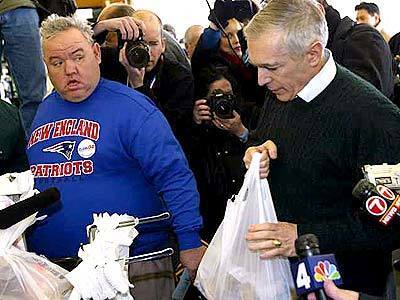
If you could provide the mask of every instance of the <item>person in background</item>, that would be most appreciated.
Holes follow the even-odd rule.
[[[332,51],[333,57],[335,61],[366,80],[372,84],[387,97],[392,99],[393,95],[394,83],[393,60],[390,54],[390,50],[387,43],[379,32],[369,25],[365,24],[357,24],[348,17],[341,18],[339,12],[327,3],[326,0],[317,0],[324,8],[325,16],[328,26],[329,34],[327,48]]]
[[[118,68],[118,72],[105,72],[110,68],[107,66],[102,67],[102,76],[112,80],[115,80],[123,83],[127,83],[127,75],[125,70],[122,66],[118,66],[118,58],[119,54],[117,34],[116,31],[120,31],[123,40],[129,40],[133,38],[132,34],[136,28],[136,24],[132,17],[135,11],[133,7],[127,4],[121,3],[114,3],[105,7],[100,13],[96,22],[93,27],[95,40],[102,46],[102,57],[106,56],[106,59],[110,59],[110,62],[106,62],[113,68]],[[163,34],[166,44],[166,49],[164,54],[168,59],[175,60],[184,65],[185,67],[190,68],[189,62],[184,51],[176,40],[172,36],[169,32],[163,29]],[[119,76],[115,78],[111,78],[114,76]],[[107,50],[105,54],[103,50]]]
[[[167,33],[168,31],[170,35],[171,34],[176,41],[177,39],[176,32],[174,27],[170,24],[163,24],[163,30],[167,31]]]
[[[171,214],[171,220],[138,227],[139,234],[131,248],[132,255],[160,250],[170,245],[170,232],[174,231],[178,242],[181,262],[193,279],[204,250],[201,246],[199,232],[203,223],[199,211],[199,198],[194,177],[188,166],[187,161],[164,116],[149,98],[129,87],[100,77],[100,46],[92,40],[93,32],[89,25],[76,18],[53,15],[43,22],[41,29],[44,58],[55,91],[46,98],[39,108],[33,124],[32,131],[27,147],[30,168],[35,178],[35,185],[40,191],[52,186],[58,187],[62,196],[62,205],[50,207],[46,214],[51,215],[45,222],[37,222],[28,236],[28,249],[51,259],[76,256],[80,244],[86,241],[86,226],[91,223],[93,213],[103,212],[125,214],[140,217],[154,216],[169,210]],[[128,274],[135,285],[133,292],[136,299],[171,299],[174,283],[171,257],[133,265]],[[134,38],[138,37],[138,30],[134,30]]]
[[[203,69],[212,67],[213,68],[223,69],[233,77],[238,84],[238,93],[248,107],[248,111],[252,111],[253,108],[260,107],[265,92],[264,88],[257,85],[257,70],[244,59],[244,54],[243,41],[241,40],[243,25],[241,21],[243,16],[237,16],[238,12],[235,8],[233,1],[216,1],[214,7],[209,16],[210,23],[208,28],[205,28],[200,37],[194,52],[191,58],[191,63],[194,79],[195,77],[195,93],[198,94],[198,91],[204,89],[204,84],[200,75]],[[254,12],[249,5],[249,15]]]
[[[13,172],[22,172],[28,170],[29,168],[28,160],[25,151],[25,133],[21,122],[19,113],[16,107],[0,99],[0,171],[0,175]]]
[[[42,59],[42,54],[40,45],[39,24],[39,18],[34,4],[29,0],[21,0],[17,1],[9,0],[0,1],[0,32],[1,36],[0,57],[3,53],[9,67],[16,86],[20,102],[20,106],[19,110],[23,127],[27,136],[38,107],[46,93],[46,75],[44,65]]]
[[[204,30],[203,26],[199,25],[192,25],[187,29],[185,33],[184,40],[185,49],[187,53],[189,60],[190,60],[197,45],[199,39]]]
[[[166,42],[162,28],[162,23],[159,17],[151,11],[145,10],[137,10],[132,17],[144,23],[145,29],[144,41],[149,47],[150,60],[146,67],[141,69],[131,66],[127,60],[126,53],[124,47],[120,52],[120,61],[127,71],[130,86],[148,96],[153,101],[166,117],[173,131],[183,148],[189,160],[194,145],[191,140],[191,133],[188,132],[192,117],[192,110],[194,102],[194,80],[190,69],[176,60],[163,54],[166,52]]]
[[[200,99],[196,101],[193,110],[193,120],[195,124],[193,132],[194,138],[198,139],[198,145],[192,168],[197,180],[201,200],[200,205],[204,223],[202,236],[206,241],[210,242],[223,218],[226,206],[227,200],[239,191],[243,181],[244,170],[241,158],[244,151],[246,141],[244,137],[248,135],[248,130],[244,124],[248,121],[241,118],[242,101],[237,93],[237,84],[234,79],[230,77],[229,73],[211,68],[205,69],[201,75],[206,84],[204,89],[199,95]],[[232,116],[219,116],[216,111],[211,110],[211,102],[214,95],[219,95],[220,99],[224,98],[231,103],[232,110]],[[222,104],[227,108],[227,104]]]
[[[391,38],[389,34],[382,28],[382,23],[381,19],[380,12],[378,5],[374,3],[365,2],[361,2],[361,3],[355,6],[356,18],[357,25],[358,24],[367,24],[371,26],[377,30],[381,33],[386,42],[389,42],[390,38]]]
[[[162,28],[162,22],[153,12],[145,10],[138,10],[127,16],[114,18],[114,7],[110,6],[104,9],[100,15],[99,21],[94,27],[95,38],[101,43],[105,38],[104,34],[115,34],[116,29],[121,32],[122,39],[133,39],[133,34],[140,26],[144,35],[144,41],[149,47],[150,62],[144,69],[138,69],[130,65],[125,54],[125,48],[120,49],[116,40],[112,46],[101,46],[102,55],[101,73],[104,78],[121,82],[149,96],[166,117],[176,136],[183,147],[190,162],[190,154],[194,146],[191,140],[191,134],[187,131],[190,126],[193,103],[194,84],[189,62],[185,53],[178,43]],[[129,7],[123,11],[130,14],[131,7],[125,4],[119,4],[118,7]]]
[[[247,236],[249,250],[257,251],[263,260],[281,256],[292,257],[296,255],[294,244],[297,237],[306,233],[314,233],[319,237],[321,253],[334,253],[342,275],[345,289],[352,289],[374,295],[382,295],[391,266],[391,251],[400,247],[400,238],[395,229],[378,227],[374,222],[361,219],[358,203],[352,197],[353,186],[363,177],[362,167],[367,164],[372,165],[387,162],[391,164],[400,162],[400,110],[373,86],[335,62],[332,54],[326,47],[328,40],[328,28],[322,5],[312,0],[281,0],[269,2],[250,22],[245,30],[250,61],[258,68],[258,83],[267,86],[270,92],[266,98],[257,129],[250,136],[249,144],[254,146],[248,148],[243,159],[248,167],[254,152],[261,152],[260,177],[268,179],[274,204],[279,222],[250,225]]]

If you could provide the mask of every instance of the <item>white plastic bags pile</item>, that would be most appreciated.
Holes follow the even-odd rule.
[[[110,216],[108,213],[94,215],[94,224],[97,228],[95,238],[91,243],[83,246],[79,251],[78,256],[83,259],[80,264],[66,276],[74,287],[69,300],[91,299],[96,300],[110,299],[129,300],[133,299],[129,292],[129,288],[133,286],[129,283],[128,276],[128,268],[123,258],[129,257],[129,247],[138,233],[133,226],[118,228],[119,222],[136,220],[132,216],[114,214]]]
[[[5,300],[37,300],[64,299],[65,296],[72,287],[64,276],[67,271],[52,263],[45,258],[26,251],[21,237],[26,228],[35,223],[36,219],[36,213],[14,225],[4,230],[0,230],[0,299]],[[33,177],[30,171],[21,173],[6,174],[0,177],[0,209],[3,209],[17,201],[22,201],[34,194],[33,185]]]
[[[270,192],[268,183],[266,179],[260,180],[259,173],[260,154],[256,153],[253,157],[251,165],[245,177],[243,185],[234,201],[228,201],[224,218],[208,248],[200,264],[195,281],[195,285],[208,300],[282,300],[291,299],[292,282],[288,260],[280,258],[261,260],[258,253],[253,253],[248,249],[245,237],[250,225],[267,222],[277,222],[277,219]]]

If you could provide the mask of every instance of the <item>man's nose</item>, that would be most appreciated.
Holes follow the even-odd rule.
[[[258,68],[258,84],[261,86],[263,86],[271,82],[271,76],[270,71],[264,68]]]
[[[77,72],[76,65],[76,63],[72,60],[66,60],[65,63],[65,73],[68,74],[72,74]]]

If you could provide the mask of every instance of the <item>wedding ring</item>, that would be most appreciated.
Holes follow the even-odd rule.
[[[277,248],[280,248],[282,246],[282,242],[280,240],[276,239],[272,241],[274,246]]]
[[[224,125],[222,124],[219,126],[222,128],[224,128]]]

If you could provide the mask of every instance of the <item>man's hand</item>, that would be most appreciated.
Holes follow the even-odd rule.
[[[270,139],[263,144],[259,146],[251,147],[248,148],[245,153],[243,160],[245,164],[246,168],[249,168],[252,158],[253,154],[256,152],[258,152],[262,154],[260,162],[260,178],[265,178],[268,176],[269,170],[269,165],[270,159],[276,159],[277,157],[277,147]]]
[[[104,31],[115,31],[119,30],[121,32],[121,36],[123,40],[130,40],[135,39],[139,37],[139,27],[144,34],[146,30],[144,23],[140,20],[135,19],[131,17],[121,17],[119,18],[115,18],[104,20],[98,22],[93,29],[95,36]]]
[[[213,123],[217,128],[228,131],[233,134],[237,136],[239,136],[244,133],[246,129],[241,120],[241,118],[239,114],[235,111],[233,111],[233,115],[234,117],[230,119],[224,119],[217,117],[219,116],[214,115]]]
[[[133,88],[137,88],[143,86],[145,72],[145,68],[138,69],[138,68],[133,67],[130,65],[126,56],[126,47],[127,43],[126,42],[121,50],[120,49],[119,56],[119,61],[125,68],[127,72],[129,80],[130,83]]]
[[[186,250],[180,251],[180,261],[184,267],[188,269],[191,280],[194,281],[198,267],[203,256],[206,250],[206,246],[202,246],[197,248]]]
[[[358,300],[359,298],[359,293],[353,291],[341,289],[337,288],[333,281],[329,280],[325,280],[327,281],[324,281],[324,290],[327,296],[331,298],[333,300]],[[317,299],[314,293],[312,293],[307,296],[307,300],[317,300]]]
[[[196,101],[193,110],[193,119],[195,123],[199,125],[204,121],[209,121],[213,118],[211,116],[210,108],[207,104],[207,100],[203,99],[201,99]]]
[[[295,247],[295,241],[297,238],[297,224],[282,222],[277,223],[266,223],[251,225],[246,236],[249,250],[254,251],[258,251],[261,253],[260,258],[265,259],[281,256],[289,257],[296,256]]]

